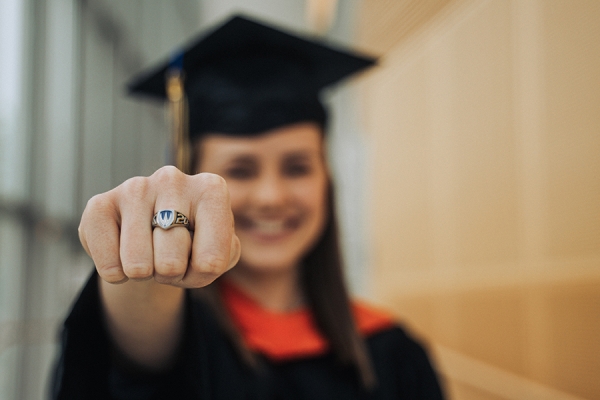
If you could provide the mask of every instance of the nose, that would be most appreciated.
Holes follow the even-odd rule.
[[[270,173],[268,174],[264,174],[258,178],[252,192],[252,198],[256,205],[262,208],[275,209],[284,205],[288,196],[288,191],[284,179],[275,173]]]

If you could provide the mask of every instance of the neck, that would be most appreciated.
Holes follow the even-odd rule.
[[[231,281],[265,309],[278,312],[286,312],[299,308],[304,302],[302,291],[300,287],[298,273],[298,268],[287,269],[284,271],[258,271],[239,265],[226,274],[225,278]]]

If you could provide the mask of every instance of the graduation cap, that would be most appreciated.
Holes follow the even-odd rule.
[[[319,100],[319,91],[354,73],[375,64],[373,58],[345,50],[337,49],[316,40],[305,39],[242,16],[234,16],[219,27],[197,38],[179,52],[176,61],[185,76],[184,87],[189,106],[189,135],[193,138],[209,132],[237,135],[251,135],[291,123],[303,121],[313,121],[325,126],[327,113]],[[175,65],[171,59],[149,70],[133,80],[128,86],[130,94],[146,96],[167,101],[166,82],[168,71]]]
[[[240,15],[233,17],[211,31],[196,38],[176,53],[174,57],[142,73],[131,81],[128,87],[130,94],[154,98],[165,101],[170,99],[176,122],[174,146],[176,165],[184,171],[189,172],[189,142],[205,133],[214,133],[234,135],[255,135],[282,126],[298,122],[310,121],[326,127],[327,114],[318,94],[325,88],[375,63],[375,59],[358,53],[333,47],[315,39],[303,38]],[[187,98],[187,107],[180,104],[179,97]]]

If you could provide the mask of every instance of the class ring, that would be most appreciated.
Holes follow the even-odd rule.
[[[153,216],[152,223],[152,227],[158,227],[166,230],[170,229],[174,227],[189,227],[189,220],[183,213],[170,209],[165,210],[160,210]]]

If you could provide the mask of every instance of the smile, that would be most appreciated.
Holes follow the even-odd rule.
[[[274,219],[258,219],[243,217],[238,217],[236,225],[240,229],[257,236],[258,237],[264,239],[278,239],[283,237],[295,230],[300,224],[300,218],[285,218],[273,220]]]

